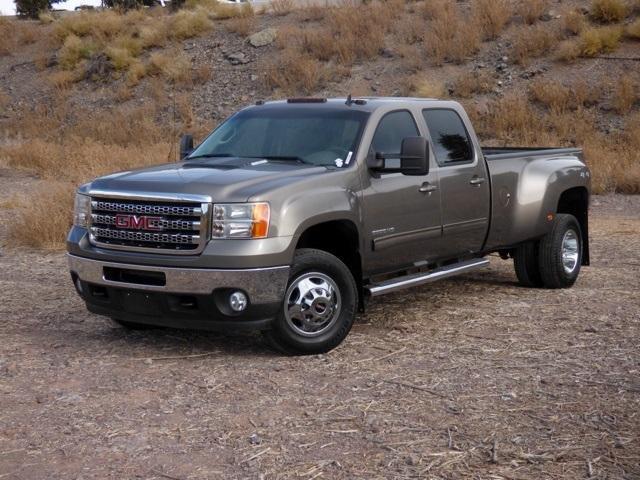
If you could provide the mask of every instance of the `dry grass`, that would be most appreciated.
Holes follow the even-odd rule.
[[[264,80],[267,88],[278,89],[285,95],[294,95],[299,94],[310,95],[320,88],[326,80],[327,74],[326,67],[323,66],[319,60],[306,53],[301,53],[294,49],[286,49],[280,53],[276,59],[270,61],[268,60],[261,64],[261,70],[264,71]]]
[[[255,27],[255,21],[254,17],[250,16],[244,16],[228,20],[225,24],[226,29],[233,33],[237,34],[241,36],[248,36]]]
[[[530,26],[519,29],[515,35],[513,42],[513,56],[516,62],[522,65],[527,65],[531,58],[537,58],[548,54],[557,42],[559,36],[557,32],[546,25],[538,25]]]
[[[191,68],[191,61],[182,51],[177,49],[168,51],[160,51],[152,54],[149,59],[148,72],[151,76],[160,74],[173,83],[186,83],[190,81],[192,77]]]
[[[156,122],[157,113],[155,107],[119,107],[97,113],[89,111],[79,111],[70,107],[65,97],[61,96],[53,108],[41,106],[19,112],[6,127],[5,131],[10,141],[0,147],[0,161],[7,167],[30,171],[46,181],[38,195],[44,200],[34,207],[32,201],[29,208],[18,208],[18,218],[10,233],[16,244],[38,247],[61,247],[69,226],[72,209],[72,193],[76,186],[98,176],[143,165],[157,164],[166,161],[172,149],[169,143],[172,139],[168,132],[184,128],[193,118],[188,116],[188,109],[176,106],[175,113],[178,123],[175,129],[170,129]]]
[[[272,0],[270,3],[270,10],[273,14],[278,16],[282,16],[286,15],[290,13],[294,10],[295,4],[293,0]]]
[[[148,49],[167,46],[171,41],[178,41],[201,35],[209,31],[213,26],[211,18],[225,18],[236,17],[246,23],[246,27],[237,26],[238,29],[247,28],[253,15],[252,7],[223,6],[213,2],[208,10],[201,3],[192,9],[184,9],[170,15],[162,11],[150,10],[149,12],[138,10],[122,13],[111,10],[98,12],[82,12],[78,14],[64,16],[53,22],[54,36],[60,44],[58,55],[61,68],[67,70],[82,69],[84,62],[100,55],[106,56],[116,72],[116,77],[124,74],[130,84],[137,84],[146,72],[167,72],[170,82],[184,81],[186,73],[181,69],[185,64],[183,58],[179,58],[177,64],[173,67],[166,65],[158,69],[158,58],[154,60],[152,54],[150,65],[146,65],[140,57]],[[232,14],[226,14],[222,11],[227,7],[233,8]],[[83,75],[76,75],[77,80],[81,79]]]
[[[554,58],[559,61],[567,63],[570,63],[577,59],[580,56],[581,52],[580,46],[578,42],[574,40],[566,40],[561,42],[560,42],[554,54]]]
[[[562,13],[561,19],[564,31],[572,35],[578,35],[585,27],[587,23],[583,14],[579,10],[573,9],[569,9]]]
[[[532,100],[541,104],[548,108],[552,112],[558,114],[576,110],[579,108],[595,104],[599,99],[602,88],[589,86],[586,82],[579,80],[570,85],[566,86],[556,81],[540,79],[532,82],[529,88],[529,93]]]
[[[479,135],[493,143],[500,145],[542,146],[546,145],[577,146],[584,148],[587,163],[592,171],[592,188],[594,193],[618,192],[631,193],[640,193],[640,171],[638,167],[637,156],[640,128],[640,115],[630,117],[623,131],[610,135],[597,129],[596,110],[580,106],[572,110],[561,106],[568,105],[564,91],[552,95],[546,94],[546,103],[562,107],[544,111],[538,109],[523,96],[512,94],[495,101],[490,105],[488,114],[479,115],[470,104],[468,109]],[[586,93],[581,93],[582,98],[570,100],[588,105],[590,101],[584,100]],[[539,94],[544,90],[541,86]]]
[[[477,12],[473,16],[464,15],[452,0],[442,0],[426,4],[432,6],[425,10],[425,16],[430,19],[423,43],[424,49],[437,66],[448,60],[456,63],[463,63],[474,53],[479,49],[481,41],[481,35],[484,30],[486,20],[482,20]]]
[[[549,0],[521,0],[518,4],[516,10],[516,14],[522,18],[525,23],[531,25],[537,22],[540,18],[547,10],[549,7]]]
[[[47,43],[49,34],[48,30],[43,30],[40,25],[30,21],[15,20],[0,16],[0,37],[3,41],[0,41],[0,57],[10,55],[19,47],[32,44],[40,40],[43,45]]]
[[[513,14],[513,4],[508,0],[476,0],[472,6],[472,14],[477,22],[476,24],[481,30],[485,39],[495,39],[501,34]]]
[[[640,18],[638,19],[628,25],[625,29],[625,35],[631,39],[640,40]]]
[[[402,86],[403,95],[421,98],[433,98],[440,99],[449,97],[445,84],[441,81],[429,78],[422,74],[415,74],[405,79]]]
[[[590,8],[590,16],[596,21],[603,23],[616,23],[622,21],[629,13],[629,8],[625,0],[592,0]]]
[[[639,94],[637,85],[629,75],[623,75],[617,82],[613,94],[613,105],[618,114],[624,115],[630,112],[639,98]]]
[[[618,48],[623,32],[622,27],[610,26],[609,27],[589,28],[582,31],[578,39],[580,48],[581,55],[588,57],[593,57],[601,53],[606,53],[614,51]]]
[[[492,89],[494,82],[494,80],[488,72],[484,70],[475,70],[477,71],[466,72],[458,76],[453,83],[453,93],[456,97],[463,98],[469,98],[475,95],[489,93]]]

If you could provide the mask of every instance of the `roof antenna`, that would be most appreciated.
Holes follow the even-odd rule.
[[[353,103],[352,99],[352,95],[350,94],[349,94],[346,100],[345,104],[348,106],[349,106]]]

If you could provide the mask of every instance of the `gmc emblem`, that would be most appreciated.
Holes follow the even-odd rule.
[[[118,228],[141,230],[146,230],[159,231],[163,230],[159,223],[162,219],[161,217],[141,216],[122,214],[118,214],[115,218],[115,226]]]

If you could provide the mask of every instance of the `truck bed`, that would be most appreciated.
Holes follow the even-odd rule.
[[[547,147],[482,147],[481,149],[484,156],[487,160],[499,160],[510,159],[518,157],[531,157],[545,155],[545,156],[564,155],[569,155],[581,152],[581,150],[577,148]]]

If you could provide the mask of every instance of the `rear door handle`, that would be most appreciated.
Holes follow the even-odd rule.
[[[419,188],[419,192],[424,193],[431,193],[437,190],[438,186],[428,183],[430,182],[424,182]]]
[[[471,185],[478,186],[485,182],[485,178],[474,176],[469,182]]]

